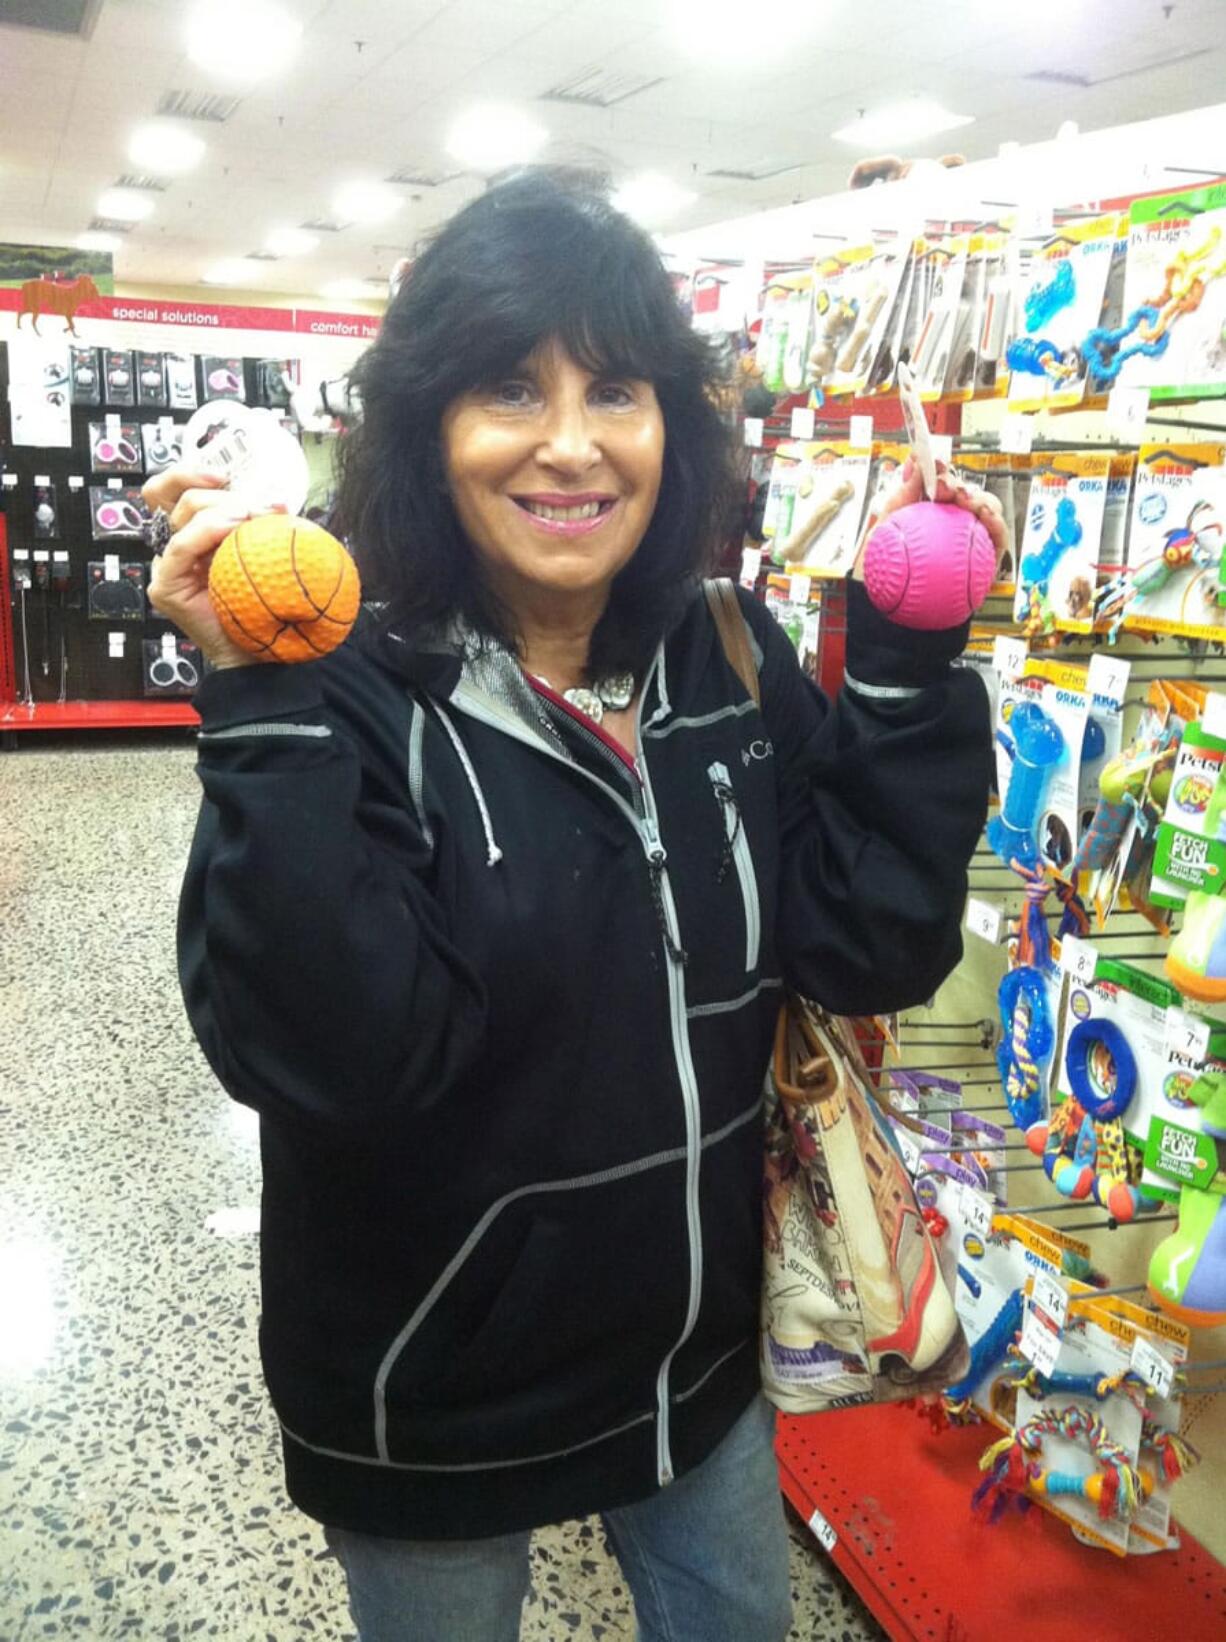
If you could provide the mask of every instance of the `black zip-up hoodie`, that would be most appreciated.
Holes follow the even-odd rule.
[[[481,1538],[641,1499],[699,1463],[727,1432],[757,1389],[763,1075],[783,980],[841,1013],[884,1011],[926,999],[958,959],[966,865],[983,822],[992,764],[986,696],[976,676],[949,666],[966,633],[914,634],[888,624],[851,583],[847,688],[831,703],[801,672],[787,639],[760,605],[742,598],[760,660],[760,713],[729,666],[701,596],[661,647],[644,685],[639,781],[596,748],[552,728],[511,658],[409,650],[385,632],[356,636],[331,658],[305,666],[257,666],[213,674],[198,693],[203,804],[180,905],[180,973],[193,1028],[224,1087],[262,1116],[262,1361],[283,1434],[288,1491],[302,1510],[331,1525],[401,1537]]]

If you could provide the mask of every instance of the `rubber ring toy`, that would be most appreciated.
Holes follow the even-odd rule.
[[[1131,1102],[1136,1089],[1137,1071],[1135,1057],[1121,1029],[1112,1022],[1092,1017],[1075,1025],[1070,1035],[1066,1059],[1066,1067],[1070,1091],[1084,1110],[1098,1123],[1120,1118]],[[1114,1075],[1110,1080],[1103,1064],[1104,1056],[1113,1063]]]

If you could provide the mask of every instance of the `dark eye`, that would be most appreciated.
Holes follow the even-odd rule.
[[[492,399],[498,404],[515,407],[526,405],[531,402],[534,390],[528,382],[513,379],[495,384],[490,391]]]
[[[636,396],[633,388],[629,383],[620,381],[608,381],[597,384],[593,390],[593,399],[599,405],[610,408],[620,408],[633,405],[636,401]]]

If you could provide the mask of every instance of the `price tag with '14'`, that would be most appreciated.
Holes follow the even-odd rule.
[[[956,1199],[960,1215],[967,1230],[975,1233],[982,1238],[988,1237],[991,1231],[994,1212],[993,1204],[980,1192],[960,1182],[957,1187]]]
[[[966,906],[966,927],[969,932],[994,945],[999,942],[1002,919],[1001,910],[992,904],[974,897],[969,897]]]
[[[1053,1372],[1059,1355],[1062,1332],[1068,1309],[1068,1295],[1059,1283],[1047,1273],[1038,1273],[1035,1278],[1025,1312],[1019,1350],[1042,1374],[1049,1375]]]

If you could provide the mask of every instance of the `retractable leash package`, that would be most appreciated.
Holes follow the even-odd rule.
[[[1023,303],[1023,330],[1014,334],[1005,351],[1010,376],[1008,401],[1011,411],[1072,408],[1083,403],[1090,373],[1087,342],[1099,324],[1113,252],[1125,220],[1113,213],[1064,227],[1050,237],[1031,263]]]
[[[1057,627],[1078,632],[1092,632],[1100,546],[1111,460],[1109,453],[1067,453],[1033,459],[1013,618],[1023,624],[1027,637],[1036,637]]]
[[[196,373],[196,360],[192,354],[166,353],[164,357],[164,365],[168,406],[173,410],[195,410],[199,402]]]
[[[200,375],[200,400],[202,404],[212,400],[227,399],[242,402],[246,401],[244,362],[241,357],[202,356],[199,361]]]
[[[169,633],[158,639],[145,639],[142,643],[142,670],[143,692],[146,697],[182,697],[191,695],[199,685],[202,674],[202,663],[198,646]]]
[[[121,421],[117,416],[109,415],[103,422],[91,421],[88,426],[90,450],[90,468],[96,472],[140,472],[142,463],[141,437],[138,423]]]
[[[1134,201],[1130,211],[1122,322],[1104,336],[1101,350],[1123,384],[1148,387],[1152,398],[1160,400],[1175,397],[1205,398],[1226,395],[1226,187],[1219,185]]]
[[[145,470],[150,476],[179,463],[182,457],[183,428],[176,426],[167,415],[156,422],[141,423],[141,433]]]
[[[113,488],[100,486],[90,486],[88,493],[92,541],[102,541],[118,538],[140,538],[150,516],[139,489],[132,487]]]
[[[34,485],[33,506],[33,532],[36,539],[45,540],[58,538],[61,534],[56,485],[48,480]]]
[[[143,407],[154,408],[165,408],[168,403],[164,359],[160,352],[142,352],[136,354],[136,369],[137,403]]]
[[[135,371],[132,350],[107,349],[105,353],[105,397],[107,405],[130,406],[135,405]]]
[[[135,562],[122,562],[116,554],[101,561],[90,561],[87,566],[86,584],[87,592],[87,613],[90,620],[143,622],[146,615],[145,588],[147,565]]]
[[[98,348],[73,345],[70,349],[71,400],[74,405],[97,406],[101,404],[103,389],[100,357]]]

